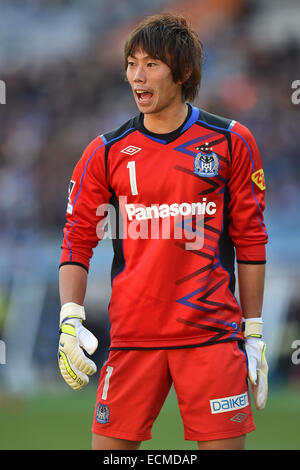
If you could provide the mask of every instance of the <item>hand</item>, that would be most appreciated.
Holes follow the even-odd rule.
[[[268,389],[268,366],[265,355],[266,345],[264,342],[257,338],[253,337],[248,337],[245,341],[245,347],[248,359],[248,375],[250,386],[251,392],[254,400],[255,406],[257,410],[261,410],[265,407],[267,399]]]
[[[62,307],[60,315],[60,336],[58,354],[58,360],[59,366],[62,376],[68,385],[75,390],[79,390],[89,383],[89,376],[93,375],[97,370],[96,364],[84,355],[83,349],[90,355],[94,353],[98,346],[98,340],[93,334],[82,325],[82,321],[86,319],[83,307],[73,303],[67,303]]]
[[[261,410],[265,407],[268,393],[268,366],[265,355],[266,345],[261,339],[263,330],[263,321],[261,317],[257,317],[255,318],[248,318],[244,319],[244,329],[245,347],[248,360],[248,375],[249,383],[256,409]]]

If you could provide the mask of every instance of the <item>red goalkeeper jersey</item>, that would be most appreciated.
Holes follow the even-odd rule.
[[[265,247],[268,238],[263,219],[265,183],[260,154],[251,132],[239,122],[229,120],[189,105],[188,116],[181,127],[169,134],[152,134],[144,128],[142,113],[130,120],[118,129],[97,137],[88,145],[76,166],[70,183],[66,222],[62,247],[61,264],[80,264],[88,270],[93,251],[105,233],[103,229],[108,209],[110,214],[109,233],[112,239],[114,254],[111,272],[112,288],[109,306],[109,317],[111,328],[111,349],[142,349],[188,347],[224,342],[242,338],[240,326],[242,313],[235,296],[235,262],[260,264],[266,261]]]

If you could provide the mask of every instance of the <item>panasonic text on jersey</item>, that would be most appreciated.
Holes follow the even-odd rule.
[[[132,204],[134,203],[125,204],[125,207],[129,220],[132,221],[134,217],[138,220],[144,220],[156,218],[164,218],[172,216],[175,217],[179,215],[183,216],[198,215],[214,215],[216,212],[216,203],[212,201],[207,202],[207,198],[203,198],[202,201],[194,202],[190,203],[186,202],[179,203],[165,204],[152,204],[149,206],[145,206],[141,204]]]

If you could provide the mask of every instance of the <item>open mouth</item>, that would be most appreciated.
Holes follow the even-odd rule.
[[[143,90],[135,90],[136,98],[137,96],[138,103],[142,104],[146,104],[150,103],[151,99],[152,99],[153,95],[151,92]]]

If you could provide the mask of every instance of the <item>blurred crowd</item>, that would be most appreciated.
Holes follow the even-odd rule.
[[[74,3],[86,14],[85,4],[94,5],[88,21],[92,31],[88,41],[77,50],[79,30],[78,11],[73,32],[75,46],[70,51],[54,54],[50,43],[38,36],[44,30],[39,24],[38,34],[33,27],[38,23],[37,14],[33,16],[32,37],[39,47],[37,56],[31,57],[29,42],[19,54],[20,60],[17,64],[11,59],[7,68],[0,68],[0,79],[6,83],[6,105],[0,105],[0,237],[1,246],[0,267],[0,332],[4,320],[8,295],[4,284],[17,273],[16,265],[23,256],[25,270],[35,272],[37,280],[44,274],[49,286],[41,313],[43,319],[37,344],[40,360],[48,358],[52,364],[56,355],[57,325],[53,312],[58,310],[57,273],[59,254],[59,245],[65,220],[69,182],[74,167],[88,143],[96,136],[117,127],[138,112],[126,81],[123,66],[123,44],[128,32],[145,15],[160,11],[161,7],[186,13],[195,27],[204,46],[203,79],[199,95],[194,104],[208,111],[241,122],[249,128],[255,137],[262,156],[267,186],[267,227],[272,236],[272,253],[278,252],[283,263],[299,260],[300,214],[298,206],[300,198],[299,120],[300,106],[292,102],[292,82],[300,78],[300,40],[291,33],[286,39],[284,28],[280,35],[276,25],[262,28],[261,36],[255,36],[253,24],[259,15],[261,6],[270,2],[249,0],[183,0],[152,0],[113,1],[103,0],[57,0],[53,1],[27,0],[10,0],[5,3],[10,7],[23,8],[25,4],[43,4],[43,22],[47,16],[46,8],[51,9],[51,25],[56,23],[53,17],[56,8],[63,8],[66,21],[66,35],[69,39],[71,21],[67,14]],[[99,282],[95,289],[95,320],[91,330],[98,331],[104,345],[109,336],[103,333],[109,326],[99,315]],[[291,316],[299,327],[299,297],[290,306]],[[48,261],[37,259],[36,271],[31,259],[38,251],[46,253],[50,246]],[[10,47],[11,57],[15,57],[17,50],[8,40],[5,46]],[[16,275],[14,292],[19,296],[19,279]],[[30,296],[34,298],[36,290],[35,279],[31,287]],[[278,33],[277,41],[270,41],[268,35]],[[99,4],[107,14],[101,16],[97,13]],[[18,28],[12,20],[11,28],[17,36]],[[55,46],[67,45],[58,37]],[[53,42],[61,29],[52,31]],[[271,7],[279,2],[271,0]],[[0,15],[0,43],[2,38]],[[106,312],[106,299],[102,307]]]
[[[117,29],[114,34],[110,33],[94,36],[87,50],[76,55],[60,57],[47,63],[19,67],[1,75],[7,86],[7,106],[1,106],[0,149],[0,232],[16,238],[24,231],[38,231],[57,235],[64,225],[68,183],[74,166],[85,147],[95,136],[118,126],[137,112],[124,76],[122,57],[122,43],[125,39]],[[221,25],[218,34],[209,35],[207,26],[203,40],[199,26],[197,31],[204,44],[205,58],[203,68],[202,88],[195,104],[211,112],[237,120],[248,126],[254,135],[262,155],[268,188],[267,202],[274,212],[286,214],[298,214],[297,205],[300,194],[300,161],[298,157],[300,142],[298,119],[300,107],[291,102],[291,82],[300,77],[299,62],[300,43],[292,38],[280,47],[257,45],[248,34],[247,26],[255,14],[255,10],[247,5]],[[125,26],[132,26],[127,17]],[[172,7],[172,2],[168,2],[168,7]]]

